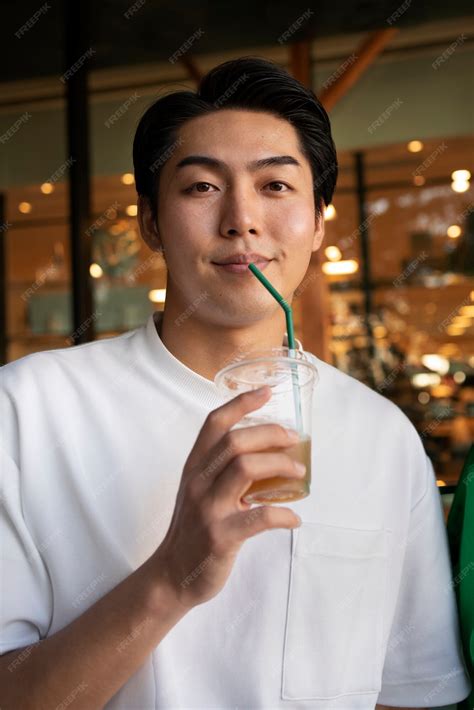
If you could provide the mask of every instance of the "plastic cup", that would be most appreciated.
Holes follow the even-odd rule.
[[[277,423],[287,428],[298,431],[301,440],[286,448],[269,448],[267,452],[284,452],[307,467],[304,479],[292,479],[277,475],[252,483],[242,498],[245,503],[264,503],[269,504],[296,501],[310,495],[311,474],[312,400],[313,390],[319,379],[317,368],[308,358],[304,352],[283,347],[247,352],[238,362],[227,365],[216,374],[214,381],[220,395],[229,400],[242,393],[268,385],[272,391],[270,399],[260,408],[243,417],[232,429],[248,427],[268,423]],[[295,385],[298,389],[299,399],[299,407],[295,409]]]

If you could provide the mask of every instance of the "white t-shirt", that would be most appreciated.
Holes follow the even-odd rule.
[[[215,598],[192,609],[164,638],[146,662],[106,705],[107,710],[197,709],[373,709],[377,701],[390,705],[439,706],[464,699],[470,688],[462,658],[441,504],[432,468],[415,428],[392,402],[310,354],[321,377],[315,389],[311,495],[290,505],[304,520],[300,529],[267,531],[244,542],[226,585]],[[32,354],[2,367],[2,471],[0,652],[21,648],[57,632],[134,571],[154,552],[168,530],[183,466],[208,413],[223,403],[213,383],[188,368],[163,347],[152,315],[145,326],[120,336],[70,348]]]

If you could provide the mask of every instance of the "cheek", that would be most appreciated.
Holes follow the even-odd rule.
[[[315,227],[315,212],[308,204],[307,200],[300,200],[287,204],[282,204],[271,211],[268,216],[272,223],[272,230],[274,234],[279,234],[283,243],[303,245],[305,242],[312,241]]]

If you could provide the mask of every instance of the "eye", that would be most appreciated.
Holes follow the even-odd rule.
[[[270,186],[277,186],[277,189],[273,189],[269,191],[280,192],[284,192],[291,189],[287,184],[279,181],[272,181],[272,182],[267,185]],[[285,189],[278,189],[278,187],[283,188],[287,188]]]
[[[185,189],[185,192],[188,193],[196,192],[205,193],[210,192],[210,190],[200,188],[213,187],[210,183],[204,182],[196,182],[189,187]]]

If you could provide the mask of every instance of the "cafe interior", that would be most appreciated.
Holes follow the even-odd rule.
[[[209,11],[189,4],[185,13],[170,2],[145,5],[117,2],[106,17],[100,8],[94,24],[58,13],[53,8],[37,19],[39,32],[32,27],[5,42],[15,61],[1,65],[0,118],[0,271],[2,278],[0,305],[2,362],[11,362],[30,353],[110,337],[142,325],[153,310],[163,310],[166,298],[166,267],[160,255],[150,251],[139,236],[131,148],[135,127],[145,108],[164,90],[193,89],[205,71],[227,59],[254,54],[274,60],[317,93],[330,115],[339,160],[339,178],[333,201],[325,210],[325,237],[292,301],[296,336],[307,350],[359,380],[397,404],[415,426],[432,461],[447,510],[474,435],[474,109],[472,86],[474,18],[466,2],[432,3],[429,10],[407,4],[365,3],[363,13],[353,1],[323,13],[277,3],[271,8],[243,2],[238,20],[230,22],[221,5]],[[81,47],[94,47],[76,79],[63,83],[61,76]],[[16,25],[27,14],[24,3]]]

